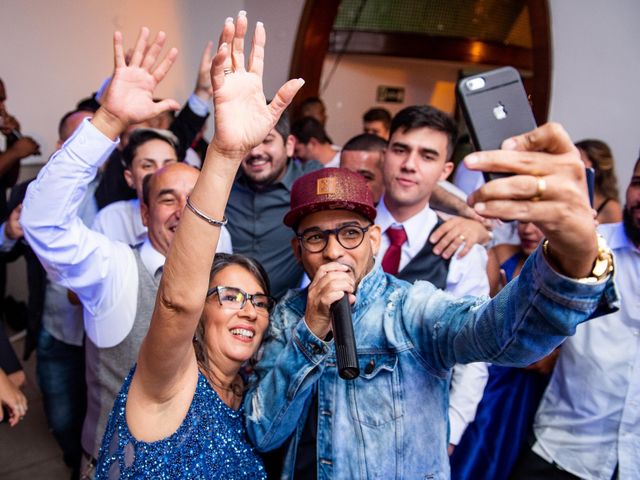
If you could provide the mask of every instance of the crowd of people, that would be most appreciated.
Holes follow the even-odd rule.
[[[156,87],[170,71],[178,51],[163,52],[166,36],[143,28],[129,52],[120,31],[113,34],[115,72],[92,98],[82,100],[60,119],[58,147],[36,178],[12,187],[8,200],[1,194],[0,258],[4,263],[25,256],[29,288],[25,357],[34,351],[47,420],[73,478],[262,478],[603,479],[640,477],[640,293],[634,286],[640,272],[640,157],[621,205],[610,148],[601,140],[572,141],[560,125],[549,124],[505,141],[501,151],[472,153],[456,166],[452,160],[461,133],[451,116],[428,105],[407,106],[393,115],[384,108],[370,108],[343,147],[335,145],[326,129],[326,110],[320,98],[305,98],[292,120],[288,108],[304,80],[288,80],[268,103],[262,88],[266,34],[262,22],[256,22],[250,54],[245,60],[246,12],[225,21],[216,51],[208,43],[199,62],[194,91],[182,108],[174,99],[155,99]],[[0,328],[0,400],[13,427],[27,414],[23,372]],[[19,160],[40,151],[5,107],[6,91],[0,80],[0,130],[8,139],[0,160],[3,190],[12,185]],[[339,378],[331,306],[346,296],[351,306],[359,373],[353,381]],[[596,169],[593,205],[588,200],[585,166]],[[502,171],[514,175],[484,184],[481,171]],[[213,111],[214,135],[207,147],[201,131]],[[457,186],[447,181],[455,169],[462,180]]]

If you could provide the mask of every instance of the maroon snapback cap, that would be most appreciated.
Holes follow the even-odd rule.
[[[292,227],[296,226],[303,217],[311,213],[324,210],[333,210],[342,209],[356,212],[373,222],[377,214],[371,192],[364,178],[359,174],[343,168],[324,168],[309,173],[296,180],[292,187],[290,203],[291,208],[284,218],[285,225]]]

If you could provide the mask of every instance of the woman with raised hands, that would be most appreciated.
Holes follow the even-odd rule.
[[[239,372],[241,365],[256,352],[268,325],[269,310],[273,305],[265,272],[255,261],[236,255],[214,257],[230,189],[243,157],[265,138],[303,83],[299,78],[285,83],[268,106],[263,92],[262,77],[264,59],[265,29],[259,21],[256,25],[248,65],[245,70],[244,43],[247,26],[246,12],[240,12],[235,23],[230,18],[226,20],[211,70],[215,119],[215,132],[200,175],[183,212],[166,260],[149,331],[141,347],[137,364],[125,381],[112,411],[102,444],[96,478],[260,478],[266,476],[261,462],[246,439],[241,403],[244,384]]]

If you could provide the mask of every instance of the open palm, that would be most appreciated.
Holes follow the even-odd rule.
[[[247,70],[244,65],[244,38],[247,28],[246,14],[239,14],[235,25],[230,21],[226,22],[220,39],[221,43],[212,64],[211,72],[215,113],[215,135],[212,142],[217,149],[224,152],[246,152],[261,142],[268,134],[303,83],[300,79],[290,80],[281,87],[270,104],[267,105],[263,90],[262,80],[264,60],[264,48],[266,37],[263,25],[259,21],[256,26]]]
[[[144,26],[139,35],[129,65],[125,61],[121,32],[114,33],[114,53],[115,71],[109,88],[103,100],[103,107],[110,113],[121,121],[125,126],[150,119],[167,110],[179,108],[178,102],[169,99],[158,102],[153,101],[155,88],[163,79],[175,60],[178,51],[174,48],[170,50],[158,65],[154,67],[165,41],[165,32],[159,32],[151,46],[147,49],[147,40],[149,36],[149,30]]]

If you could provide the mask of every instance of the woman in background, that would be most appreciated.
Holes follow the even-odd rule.
[[[592,139],[586,139],[575,144],[579,151],[582,159],[586,167],[594,168],[595,175],[594,203],[593,208],[597,211],[597,216],[596,220],[601,224],[608,223],[616,223],[622,221],[622,210],[619,201],[619,195],[612,153],[608,145],[603,141]]]

